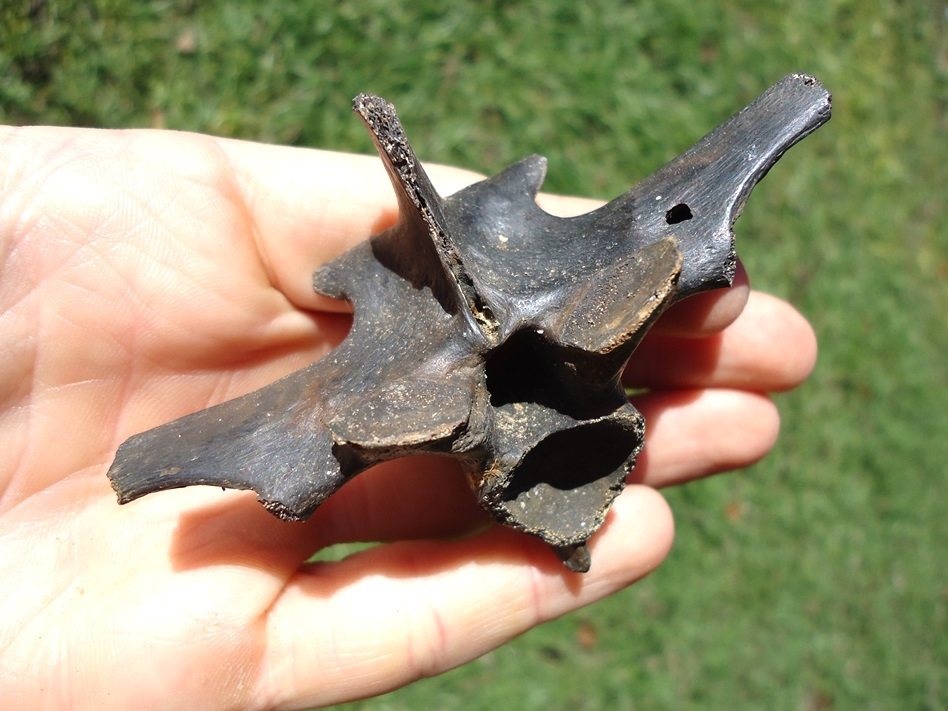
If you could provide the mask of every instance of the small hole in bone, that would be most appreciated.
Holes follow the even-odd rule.
[[[665,217],[666,223],[671,225],[692,219],[693,215],[688,205],[684,203],[678,203],[666,212]]]

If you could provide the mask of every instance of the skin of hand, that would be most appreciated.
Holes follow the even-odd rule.
[[[765,393],[792,388],[807,378],[817,349],[809,324],[789,304],[751,290],[743,273],[731,290],[693,297],[667,312],[635,354],[626,372],[628,385],[650,390],[634,400],[648,420],[646,448],[627,488],[590,544],[593,566],[587,575],[570,574],[541,541],[488,522],[452,461],[440,457],[397,460],[358,476],[303,523],[285,524],[266,512],[251,493],[196,487],[155,494],[120,508],[105,475],[118,444],[133,434],[262,386],[327,354],[347,334],[347,307],[311,293],[311,271],[397,219],[395,197],[377,158],[261,145],[174,132],[4,128],[0,130],[0,555],[0,704],[4,709],[115,708],[303,708],[374,695],[465,663],[543,622],[590,604],[637,581],[661,564],[674,539],[671,512],[657,489],[750,464],[772,449],[779,427],[777,411]],[[349,541],[385,542],[338,563],[306,563],[323,546]],[[450,194],[480,176],[435,165],[428,170],[442,194]],[[596,202],[543,195],[541,206],[562,215],[588,211]]]

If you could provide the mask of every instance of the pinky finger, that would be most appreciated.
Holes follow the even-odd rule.
[[[446,671],[495,648],[539,624],[607,596],[647,575],[665,559],[674,536],[671,514],[661,495],[647,487],[631,486],[617,500],[602,530],[589,545],[594,565],[584,576],[567,572],[547,546],[537,539],[495,526],[474,537],[452,542],[406,541],[378,547],[348,559],[295,576],[267,617],[267,652],[262,669],[258,701],[267,706],[301,708],[376,695],[421,678]]]

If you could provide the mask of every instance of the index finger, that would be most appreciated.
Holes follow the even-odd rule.
[[[301,309],[343,311],[344,305],[314,293],[312,287],[312,273],[318,267],[394,223],[398,213],[396,198],[382,163],[377,157],[319,150],[276,146],[226,139],[215,139],[231,171],[234,186],[254,225],[259,249],[276,287]],[[426,167],[440,192],[448,195],[478,180],[483,176],[460,169],[435,165]]]

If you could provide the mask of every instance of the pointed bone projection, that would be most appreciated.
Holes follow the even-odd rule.
[[[286,520],[303,520],[353,476],[380,462],[413,454],[433,453],[461,459],[480,505],[501,523],[539,537],[552,546],[570,571],[585,572],[591,563],[585,543],[600,527],[643,446],[644,417],[629,403],[618,379],[633,350],[666,307],[692,294],[731,285],[736,265],[732,228],[752,189],[787,149],[829,120],[832,98],[814,77],[794,73],[627,193],[592,213],[566,219],[543,212],[534,201],[545,175],[546,159],[534,155],[449,197],[439,197],[408,142],[392,105],[376,96],[358,95],[353,106],[370,132],[398,196],[400,221],[314,272],[315,291],[352,302],[355,320],[345,341],[328,356],[261,389],[131,437],[118,450],[108,475],[122,504],[149,493],[199,484],[253,490],[267,510]]]

